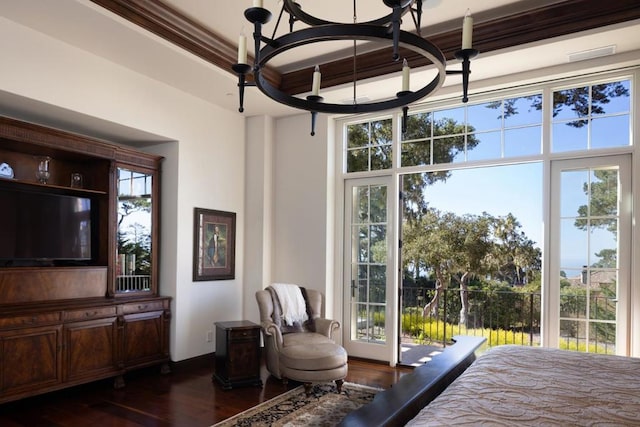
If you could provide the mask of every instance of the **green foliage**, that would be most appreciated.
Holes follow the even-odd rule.
[[[574,222],[577,229],[584,230],[588,230],[588,227],[605,229],[617,236],[618,192],[618,170],[598,169],[593,171],[593,175],[589,179],[592,181],[583,183],[583,191],[589,200],[589,204],[579,206],[578,211],[579,218]],[[599,219],[593,219],[588,222],[586,217],[596,217],[603,217]],[[611,262],[615,262],[614,258]]]
[[[495,217],[485,212],[481,215],[457,215],[451,212],[442,212],[429,207],[420,215],[413,219],[406,219],[403,225],[402,267],[406,277],[410,279],[422,276],[433,277],[440,286],[447,287],[451,281],[460,283],[464,274],[480,277],[489,277],[499,282],[504,282],[514,285],[539,280],[541,265],[541,250],[520,230],[521,226],[514,216],[510,214],[504,217]]]
[[[134,274],[147,275],[151,275],[151,232],[147,226],[137,223],[131,224],[125,229],[123,225],[125,218],[137,212],[151,213],[151,198],[133,198],[119,201],[118,208],[117,252],[121,254],[135,254],[135,269]]]
[[[589,113],[594,114],[603,114],[607,112],[605,106],[610,103],[611,99],[617,97],[629,97],[629,91],[624,82],[611,82],[613,83],[600,84],[589,87],[580,87],[554,92],[553,97],[553,116],[556,117],[566,108],[571,109],[575,116],[581,118],[589,117]],[[575,120],[567,123],[568,126],[579,128],[587,124],[587,120]]]
[[[559,348],[565,350],[571,350],[575,351],[592,353],[605,354],[615,354],[615,346],[611,345],[606,345],[599,343],[591,343],[587,346],[583,341],[577,342],[573,340],[560,339]]]
[[[529,343],[530,337],[529,333],[502,329],[476,328],[465,328],[457,324],[448,323],[430,317],[422,319],[421,314],[413,310],[407,310],[402,317],[403,330],[407,331],[413,337],[416,344],[423,344],[449,342],[453,336],[459,335],[482,336],[487,338],[487,346],[493,346],[511,344],[515,344],[520,345]]]
[[[347,129],[347,168],[349,172],[389,169],[392,165],[392,119],[385,119],[357,124],[349,125]]]

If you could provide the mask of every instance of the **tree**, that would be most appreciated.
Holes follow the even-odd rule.
[[[553,116],[555,117],[567,106],[576,113],[576,117],[589,117],[589,109],[591,109],[591,114],[604,114],[606,111],[605,106],[610,103],[612,98],[624,96],[629,97],[629,91],[625,85],[621,82],[613,82],[611,83],[601,84],[591,86],[591,97],[589,97],[589,87],[581,87],[555,92],[553,99]],[[587,120],[576,120],[567,123],[568,126],[579,128],[587,124]]]
[[[617,237],[618,191],[618,170],[597,169],[593,171],[593,179],[590,183],[588,182],[583,183],[583,190],[589,201],[589,205],[581,205],[578,209],[578,217],[575,222],[575,226],[581,230],[587,230],[588,224],[586,217],[601,217],[590,221],[591,227],[599,228],[603,228],[611,232]]]
[[[403,271],[413,271],[416,277],[422,274],[435,277],[436,287],[434,297],[423,307],[423,315],[437,314],[439,300],[443,291],[453,282],[460,287],[461,307],[459,324],[466,324],[468,309],[468,284],[473,276],[502,278],[511,276],[515,282],[521,283],[522,272],[540,270],[541,256],[539,249],[535,248],[534,243],[520,231],[520,224],[511,214],[504,218],[491,216],[485,212],[481,215],[465,215],[459,216],[451,212],[442,212],[429,207],[418,219],[406,219],[403,229]]]
[[[612,82],[610,83],[600,84],[589,87],[580,87],[554,92],[553,99],[553,117],[557,117],[566,107],[575,112],[576,118],[581,118],[588,117],[591,112],[592,115],[606,113],[606,105],[610,103],[612,98],[621,97],[629,97],[629,90],[624,82]],[[499,118],[507,118],[519,113],[516,103],[519,98],[513,98],[489,103],[487,107],[498,110],[503,105]],[[532,95],[524,98],[530,101],[530,108],[537,110],[542,110],[542,95]],[[566,123],[567,126],[579,128],[587,125],[587,121],[578,119]]]
[[[431,113],[420,113],[407,117],[407,130],[403,137],[403,141],[422,140],[418,143],[404,143],[401,156],[403,166],[431,164],[433,155],[433,164],[451,164],[457,156],[467,150],[471,150],[481,142],[476,138],[473,127],[458,123],[449,117],[433,122]],[[350,125],[347,130],[347,158],[348,172],[388,169],[392,166],[392,122],[389,118],[382,120]],[[413,174],[405,176],[403,180],[403,198],[412,208],[405,213],[413,216],[427,207],[422,194],[426,187],[437,181],[445,181],[450,175],[450,171],[440,171],[427,174]]]
[[[138,212],[151,213],[151,198],[122,198],[118,204],[118,222],[117,235],[118,253],[135,255],[135,274],[150,274],[151,266],[151,238],[150,229],[145,225],[137,223],[130,224],[126,229],[124,227],[125,219]]]
[[[420,140],[419,142],[411,143],[403,143],[402,154],[402,165],[431,165],[431,155],[433,155],[433,164],[451,164],[459,154],[471,150],[477,146],[480,142],[474,134],[475,128],[461,124],[450,118],[433,121],[431,113],[421,113],[407,117],[407,131],[403,137],[404,141]],[[405,204],[404,216],[409,217],[415,217],[427,208],[427,203],[423,196],[425,188],[439,181],[446,181],[452,173],[448,170],[444,170],[429,173],[404,175],[402,179],[403,197]]]

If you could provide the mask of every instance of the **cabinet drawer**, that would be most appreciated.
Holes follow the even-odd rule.
[[[235,329],[230,331],[229,334],[231,340],[238,340],[253,339],[257,337],[259,333],[259,329]]]
[[[0,328],[21,327],[55,323],[61,321],[61,312],[51,312],[49,313],[34,313],[33,315],[29,315],[6,317],[0,317]]]
[[[129,314],[141,312],[152,311],[158,311],[164,309],[164,301],[147,301],[145,302],[134,303],[128,304],[123,305],[123,314]]]
[[[116,316],[116,306],[110,307],[100,307],[88,308],[80,310],[73,310],[65,312],[65,320],[70,321],[77,321],[88,320],[96,318],[111,317]]]

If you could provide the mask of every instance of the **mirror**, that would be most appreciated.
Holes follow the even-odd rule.
[[[152,217],[152,174],[118,168],[117,232],[116,293],[147,292],[152,290]]]

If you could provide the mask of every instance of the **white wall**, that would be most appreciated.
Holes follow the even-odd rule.
[[[244,310],[246,319],[259,323],[259,315],[255,298],[255,292],[271,284],[273,252],[272,248],[273,240],[273,170],[274,130],[275,124],[273,118],[264,116],[246,119],[246,145],[245,164],[246,168],[245,215],[244,290]]]
[[[327,115],[319,115],[315,136],[310,136],[311,117],[308,112],[275,120],[267,117],[254,117],[247,120],[247,177],[245,277],[245,311],[250,320],[258,321],[258,316],[254,293],[274,282],[294,283],[324,292],[326,313],[329,317],[338,318],[333,311],[333,231],[334,217],[333,198],[333,148],[328,139],[331,121]]]
[[[274,155],[274,208],[274,252],[273,281],[280,282],[294,283],[326,293],[333,289],[333,283],[328,283],[327,264],[334,264],[327,250],[327,232],[328,216],[333,216],[333,212],[327,212],[327,198],[328,194],[327,171],[329,166],[328,133],[328,116],[319,113],[315,136],[310,136],[311,117],[309,113],[282,118],[277,121]]]
[[[4,53],[0,71],[0,91],[69,112],[73,112],[158,135],[175,142],[153,146],[149,150],[167,157],[162,166],[161,220],[160,293],[174,297],[172,305],[171,357],[177,361],[214,351],[214,342],[205,342],[206,332],[212,329],[215,321],[237,320],[243,318],[243,285],[245,153],[244,119],[241,115],[226,111],[171,87],[0,17],[0,50]],[[192,282],[193,207],[237,212],[236,280],[201,282]]]

